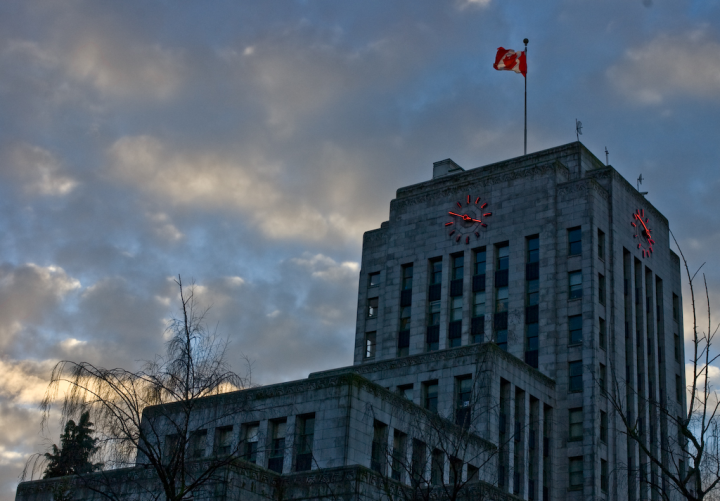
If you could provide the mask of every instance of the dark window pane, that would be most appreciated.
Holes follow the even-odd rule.
[[[568,230],[568,240],[569,248],[568,255],[577,255],[581,254],[582,250],[581,239],[581,228],[576,228],[574,229]]]

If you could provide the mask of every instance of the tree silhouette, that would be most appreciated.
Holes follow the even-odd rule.
[[[87,473],[98,470],[102,467],[102,463],[92,463],[91,458],[100,449],[97,445],[98,439],[93,437],[94,426],[89,417],[89,412],[85,411],[81,416],[78,425],[72,420],[67,421],[63,432],[60,437],[60,449],[53,443],[51,453],[44,454],[48,461],[44,474],[44,478],[50,478],[76,474]]]

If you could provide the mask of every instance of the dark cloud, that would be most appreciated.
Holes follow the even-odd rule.
[[[309,372],[351,363],[361,234],[385,221],[396,188],[429,179],[433,161],[451,157],[466,169],[522,154],[523,80],[518,75],[494,72],[491,66],[497,46],[521,48],[521,39],[529,37],[528,112],[529,152],[573,141],[575,117],[585,123],[583,142],[601,158],[607,145],[611,163],[631,181],[643,172],[649,200],[665,213],[691,263],[703,263],[710,282],[720,283],[720,274],[712,259],[720,238],[716,127],[720,12],[709,4],[552,1],[522,5],[494,0],[336,3],[286,2],[282,9],[261,0],[169,8],[164,2],[62,2],[38,0],[0,3],[0,235],[0,342],[5,370],[14,377],[0,391],[0,419],[14,430],[0,441],[1,501],[11,499],[20,459],[39,447],[34,407],[52,362],[64,358],[132,368],[162,350],[165,321],[177,312],[177,292],[171,278],[196,279],[198,300],[211,308],[207,320],[230,340],[232,362],[242,371],[241,352],[255,360],[254,377],[264,383],[306,376]]]

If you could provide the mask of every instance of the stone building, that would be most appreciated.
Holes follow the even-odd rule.
[[[298,499],[402,499],[417,481],[441,499],[449,484],[463,487],[459,499],[584,500],[588,499],[637,500],[657,498],[639,479],[661,479],[657,468],[620,432],[622,425],[605,394],[615,382],[649,447],[659,451],[677,431],[651,408],[638,403],[652,398],[679,415],[685,407],[680,261],[670,249],[667,219],[612,167],[604,165],[578,142],[466,171],[450,159],[434,163],[432,180],[399,189],[390,204],[389,220],[364,235],[353,366],[310,374],[306,379],[208,398],[205,413],[234,400],[253,403],[202,430],[198,458],[211,457],[226,443],[243,443],[246,459],[228,467],[225,481],[208,486],[208,497],[226,499]],[[26,501],[47,499],[52,480],[21,483],[16,499]],[[130,469],[113,473],[120,479],[139,474]],[[91,498],[93,493],[79,488],[79,498]],[[145,474],[138,476],[150,486],[154,480]]]

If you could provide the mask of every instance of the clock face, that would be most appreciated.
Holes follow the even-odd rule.
[[[493,214],[487,210],[488,202],[480,199],[482,197],[473,197],[469,194],[461,201],[457,201],[451,210],[448,211],[449,219],[443,224],[448,231],[448,236],[457,243],[463,242],[469,244],[472,237],[479,238],[481,229],[487,227],[487,218]]]
[[[633,236],[637,241],[637,248],[641,250],[643,257],[649,257],[653,251],[653,246],[655,242],[652,237],[649,225],[649,220],[644,213],[644,209],[639,209],[633,214],[633,218],[631,222],[635,232]]]

